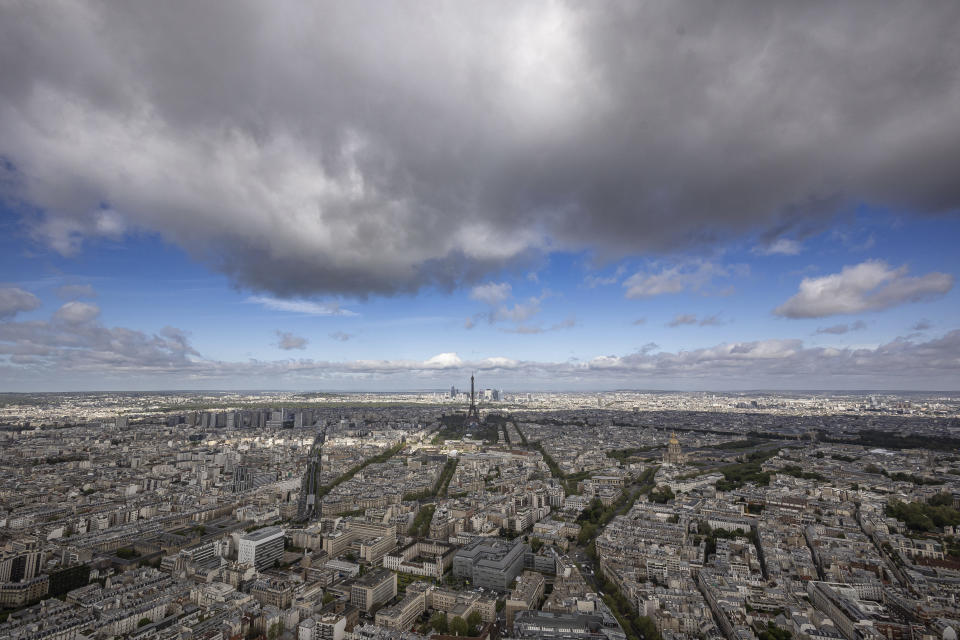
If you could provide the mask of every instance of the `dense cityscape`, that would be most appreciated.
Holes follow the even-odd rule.
[[[197,393],[5,394],[3,398],[0,510],[2,637],[14,640],[256,638],[293,640],[463,637],[682,640],[927,640],[952,639],[960,620],[960,396],[882,393],[700,394],[614,392],[597,394],[468,392],[450,391],[401,394]]]

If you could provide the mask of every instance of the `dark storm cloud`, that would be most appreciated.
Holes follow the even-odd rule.
[[[364,295],[475,283],[505,267],[526,268],[547,250],[588,248],[603,256],[668,251],[752,232],[770,252],[821,231],[835,212],[852,202],[866,201],[928,214],[960,209],[960,162],[959,3],[944,1],[918,5],[890,1],[868,3],[786,2],[666,3],[328,3],[11,3],[0,9],[0,157],[4,157],[3,196],[22,207],[35,236],[65,254],[81,251],[84,237],[154,230],[245,286],[286,296],[338,293]]]

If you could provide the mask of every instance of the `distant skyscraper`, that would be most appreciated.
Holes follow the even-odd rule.
[[[294,428],[303,428],[311,426],[313,423],[313,412],[310,410],[297,410],[294,415]]]

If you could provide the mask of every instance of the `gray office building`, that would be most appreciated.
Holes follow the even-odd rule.
[[[457,551],[453,561],[453,573],[457,577],[469,580],[472,585],[499,591],[508,591],[512,588],[514,580],[524,570],[524,555],[528,550],[528,546],[520,541],[512,542],[500,539],[482,538]]]

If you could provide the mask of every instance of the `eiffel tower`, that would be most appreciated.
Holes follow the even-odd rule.
[[[465,428],[470,429],[478,427],[480,423],[480,416],[475,401],[474,380],[474,376],[471,374],[471,381],[470,404],[464,423]]]

